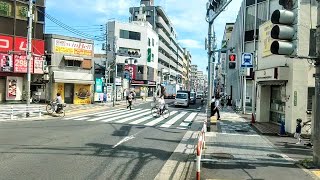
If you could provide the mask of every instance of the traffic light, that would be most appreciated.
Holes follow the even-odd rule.
[[[218,9],[220,7],[221,1],[222,0],[209,0],[210,4],[210,8],[214,10],[214,11]]]
[[[294,12],[290,10],[276,10],[272,13],[271,20],[271,21],[274,25],[271,31],[271,37],[276,40],[274,40],[271,45],[270,50],[272,54],[285,55],[293,55],[296,48],[295,41],[296,28],[294,27],[295,23],[295,16],[296,16]]]
[[[237,58],[236,54],[232,53],[233,54],[229,54],[229,59],[228,57],[229,61],[229,69],[235,69],[236,67],[236,58]]]

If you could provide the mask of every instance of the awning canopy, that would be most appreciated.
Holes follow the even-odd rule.
[[[81,61],[85,60],[84,59],[83,57],[69,56],[64,56],[64,59],[67,60]]]
[[[259,85],[264,86],[273,86],[271,85],[285,86],[287,82],[288,81],[282,80],[278,81],[261,81],[257,82]]]
[[[63,83],[78,84],[95,84],[95,82],[93,81],[89,81],[83,80],[79,81],[81,80],[76,80],[62,79],[54,79],[54,82],[59,83]]]

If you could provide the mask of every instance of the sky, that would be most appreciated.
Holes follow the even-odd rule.
[[[104,26],[108,20],[112,19],[123,22],[128,22],[130,14],[129,11],[129,7],[135,6],[139,6],[141,0],[46,0],[46,14],[52,18],[77,30],[76,34],[62,28],[48,19],[46,19],[46,33],[51,33],[77,37],[79,37],[79,32],[88,36],[97,38],[102,37],[105,30]],[[155,0],[155,6],[162,6],[165,10],[175,28],[178,35],[178,40],[181,45],[189,50],[192,56],[192,64],[198,65],[198,69],[204,71],[206,75],[207,61],[208,63],[207,52],[205,49],[205,39],[207,36],[208,24],[205,20],[206,10],[206,4],[209,0]],[[241,0],[233,0],[225,10],[219,16],[214,22],[217,41],[217,46],[220,47],[223,36],[225,24],[228,23],[235,22],[241,4]],[[103,41],[95,41],[95,53],[104,53],[101,49]]]

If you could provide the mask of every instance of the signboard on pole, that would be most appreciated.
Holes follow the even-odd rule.
[[[259,39],[261,39],[263,51],[262,49],[262,57],[264,57],[272,55],[271,51],[270,50],[271,45],[273,41],[271,37],[271,30],[273,27],[273,25],[271,21],[269,20],[262,24],[259,29]]]
[[[251,53],[242,53],[241,63],[241,67],[249,68],[253,68],[253,54]]]

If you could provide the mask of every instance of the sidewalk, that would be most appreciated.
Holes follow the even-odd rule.
[[[206,148],[203,152],[201,167],[201,179],[217,179],[240,180],[253,179],[276,180],[274,179],[289,180],[310,180],[316,178],[310,171],[301,168],[296,165],[297,160],[294,160],[285,155],[266,138],[256,133],[245,119],[241,118],[238,114],[231,112],[221,112],[221,119],[223,120],[217,122],[217,132],[208,132],[206,135]],[[192,174],[191,179],[195,179],[196,172],[194,167]]]
[[[52,116],[47,114],[46,109],[47,104],[31,104],[31,113],[29,118],[26,118],[26,105],[24,104],[0,104],[0,121],[7,121],[27,120],[31,120],[44,119],[53,118]],[[71,104],[67,104],[67,107],[65,108],[66,112],[66,116],[71,116],[76,114],[80,114],[98,111],[113,108],[113,102],[101,103],[97,103],[93,104],[79,105]],[[141,104],[148,103],[152,101],[152,98],[148,98],[146,101],[139,99],[135,100],[132,106],[136,106]],[[126,107],[126,101],[124,100],[122,101],[117,101],[115,102],[116,108]],[[15,109],[13,115],[14,113],[13,119],[11,120],[11,106]],[[41,117],[39,117],[39,111],[41,111]]]

